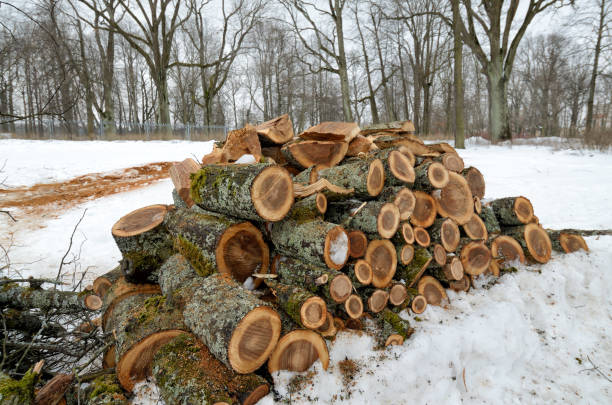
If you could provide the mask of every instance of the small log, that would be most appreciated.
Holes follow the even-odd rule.
[[[415,208],[416,202],[416,198],[413,192],[409,188],[396,186],[397,187],[388,187],[383,190],[379,197],[380,201],[390,202],[397,206],[400,212],[400,220],[404,221],[409,219]]]
[[[179,209],[168,215],[166,222],[167,229],[174,238],[176,250],[186,258],[200,276],[205,277],[215,272],[229,274],[242,284],[254,273],[267,273],[269,269],[269,250],[260,231],[249,222],[231,218],[220,214],[186,209]]]
[[[368,239],[364,232],[357,230],[352,230],[348,232],[349,244],[349,253],[350,257],[355,258],[359,258],[364,256],[367,249]]]
[[[341,224],[346,227],[356,229],[367,233],[374,234],[378,233],[382,237],[387,239],[392,237],[397,231],[400,221],[400,215],[398,207],[392,203],[386,203],[378,201],[369,201],[365,203],[359,201],[351,202],[331,204],[327,213],[326,218],[331,222]]]
[[[440,189],[446,187],[449,182],[449,172],[441,163],[435,162],[426,162],[428,163],[423,163],[415,168],[415,175],[414,188],[421,191],[430,192],[436,189]]]
[[[335,319],[332,314],[331,312],[327,311],[327,316],[326,316],[324,324],[316,330],[322,335],[320,336],[327,337],[333,337],[337,334],[337,329]]]
[[[415,172],[411,160],[397,149],[384,149],[370,154],[367,158],[369,160],[378,159],[382,161],[385,172],[385,184],[388,186],[412,186],[415,181]]]
[[[283,144],[288,142],[294,137],[294,133],[292,123],[288,114],[285,114],[255,126],[256,132],[262,144]]]
[[[404,280],[406,286],[410,288],[417,282],[433,259],[427,249],[418,246],[415,250],[413,260],[408,265],[400,266],[398,268],[396,279]]]
[[[408,121],[394,121],[386,123],[371,124],[362,128],[360,133],[363,135],[367,135],[375,133],[385,132],[396,133],[405,133],[414,132],[415,128],[411,121],[407,120]]]
[[[299,221],[304,221],[317,219],[321,219],[327,210],[328,204],[327,199],[324,193],[320,192],[298,200],[297,200],[287,215],[287,218]]]
[[[172,240],[164,224],[168,211],[168,207],[164,205],[152,205],[135,210],[120,218],[112,227],[112,235],[123,257],[121,261],[121,269],[128,280],[132,282],[138,282],[155,281],[155,271],[172,253]]]
[[[419,294],[414,297],[411,301],[410,306],[411,310],[416,314],[420,314],[424,312],[427,306],[427,300],[424,296]]]
[[[261,145],[258,138],[256,129],[252,125],[248,124],[243,128],[235,130],[229,132],[222,151],[223,157],[222,162],[232,162],[237,160],[244,155],[252,155],[258,163],[262,156]]]
[[[410,150],[414,155],[419,156],[429,156],[433,157],[441,155],[440,153],[435,151],[428,146],[417,140],[399,136],[383,136],[375,138],[374,142],[380,149],[384,149],[396,147],[404,146]]]
[[[272,161],[279,165],[284,166],[288,163],[284,157],[281,151],[281,146],[269,146],[267,147],[262,147],[261,150],[263,155],[266,159],[266,163],[272,163]]]
[[[484,222],[477,213],[473,213],[471,217],[462,227],[463,231],[470,238],[476,240],[488,240],[488,234],[486,226]]]
[[[213,150],[208,154],[203,156],[202,161],[201,160],[202,165],[216,164],[220,163],[224,160],[223,155],[223,150],[220,148],[215,144],[214,146],[213,144]]]
[[[80,292],[38,289],[27,287],[23,287],[13,283],[3,285],[0,289],[0,307],[21,310],[37,309],[44,312],[49,311],[60,314],[77,313],[83,311],[98,311],[102,306],[102,300],[96,295],[88,291]]]
[[[484,223],[487,231],[489,235],[497,235],[501,233],[501,228],[494,211],[490,206],[486,205],[482,207],[482,210],[479,216]]]
[[[572,253],[577,251],[581,249],[587,252],[589,251],[588,247],[584,239],[581,235],[574,233],[568,233],[560,231],[548,230],[547,229],[551,242],[552,249],[558,252],[568,253]]]
[[[410,337],[414,331],[407,320],[402,319],[399,315],[388,309],[384,309],[377,318],[377,327],[376,336],[379,347],[385,347],[391,345],[402,345],[406,339]]]
[[[182,200],[183,200],[189,209],[194,203],[190,196],[190,190],[191,184],[190,175],[201,169],[201,165],[191,158],[189,158],[174,164],[170,167],[169,172],[172,181],[175,189]]]
[[[459,244],[461,235],[460,236],[460,231],[455,221],[449,218],[437,218],[429,229],[430,238],[433,243],[439,243],[449,252],[454,252]]]
[[[427,301],[427,304],[430,305],[440,306],[444,307],[448,305],[448,298],[444,289],[438,280],[433,277],[429,276],[424,276],[419,279],[418,285],[418,290],[419,294],[423,295]]]
[[[325,179],[335,185],[354,190],[355,196],[359,198],[370,198],[378,196],[384,188],[385,180],[385,176],[383,163],[379,159],[367,160],[358,159],[349,163],[325,169],[319,170],[318,175],[319,179]]]
[[[373,279],[373,273],[371,265],[366,261],[362,259],[358,259],[355,263],[351,263],[347,268],[347,273],[352,282],[354,288],[360,288],[371,284]]]
[[[525,257],[522,246],[512,237],[505,235],[501,235],[494,238],[491,242],[491,250],[494,262],[500,265],[508,264],[517,260],[521,263],[525,263]]]
[[[391,288],[389,288],[389,303],[394,306],[398,306],[405,302],[408,297],[408,292],[406,287],[404,284],[396,282],[392,284]]]
[[[368,296],[367,301],[367,305],[370,312],[374,313],[378,313],[385,309],[389,300],[389,293],[382,289],[376,289],[372,291],[368,290],[365,291],[365,295]]]
[[[457,251],[458,253],[465,272],[470,275],[477,275],[481,274],[488,269],[492,258],[490,249],[481,241],[472,241],[468,239],[462,239]]]
[[[466,180],[472,194],[480,199],[483,199],[485,194],[485,183],[484,178],[481,172],[477,168],[473,167],[469,167],[462,170],[461,174]]]
[[[457,173],[461,173],[464,169],[464,162],[462,158],[456,153],[452,152],[447,152],[438,157],[433,158],[433,161],[441,163],[447,170],[452,171]]]
[[[286,255],[295,257],[316,265],[322,265],[337,270],[343,267],[348,259],[349,245],[348,235],[344,228],[335,224],[319,220],[315,220],[303,222],[289,219],[271,224],[270,238],[278,252]]]
[[[531,222],[534,213],[532,204],[527,198],[520,196],[518,197],[508,197],[495,200],[492,201],[488,204],[493,210],[497,219],[501,225],[510,226],[517,226],[529,223]]]
[[[350,141],[346,156],[350,157],[354,157],[359,155],[363,153],[363,154],[367,154],[371,151],[373,146],[375,146],[371,139],[365,137],[360,134]]]
[[[503,234],[513,237],[520,244],[524,251],[526,257],[530,260],[544,264],[550,260],[552,249],[552,245],[551,240],[548,234],[543,228],[533,222],[526,225],[507,228],[503,230]]]
[[[452,256],[454,257],[449,258],[448,263],[443,264],[441,267],[433,267],[427,270],[431,275],[441,282],[446,284],[450,284],[452,282],[461,280],[464,276],[464,271],[463,266],[459,258]]]
[[[59,324],[54,322],[43,322],[44,316],[36,312],[32,312],[7,308],[3,310],[2,315],[3,325],[3,329],[20,331],[29,336],[35,336],[39,334],[42,336],[57,337],[66,334],[67,332],[65,328]]]
[[[306,140],[329,141],[342,141],[348,143],[352,140],[359,134],[360,130],[359,126],[353,122],[331,122],[322,122],[307,129],[298,135],[301,138]]]
[[[416,200],[415,207],[410,219],[412,225],[426,228],[430,226],[434,223],[436,216],[436,202],[432,196],[422,191],[415,191],[414,193]]]
[[[431,241],[429,233],[423,228],[421,227],[414,227],[414,233],[415,241],[418,245],[426,248],[430,245]]]
[[[428,249],[433,258],[433,264],[435,265],[442,266],[446,264],[447,260],[447,252],[445,248],[440,244],[436,243]]]
[[[96,278],[93,283],[93,292],[101,298],[104,298],[105,295],[111,287],[113,283],[117,281],[122,275],[120,265],[112,270]]]
[[[325,321],[327,310],[325,302],[323,299],[304,289],[298,286],[283,284],[273,280],[265,280],[266,285],[271,289],[279,305],[291,318],[296,323],[302,327],[310,329],[316,329],[322,325]]]
[[[160,287],[155,284],[141,284],[131,283],[122,276],[115,283],[114,282],[103,298],[102,313],[103,312],[101,323],[102,327],[105,332],[109,332],[112,328],[114,312],[115,310],[122,301],[130,297],[137,296],[147,297],[148,296],[158,294],[160,293]]]
[[[314,183],[318,180],[318,171],[327,167],[320,165],[315,165],[317,166],[312,166],[300,172],[298,175],[294,176],[294,184],[298,183],[306,185]]]
[[[469,291],[469,290],[471,286],[470,276],[468,274],[464,274],[463,278],[461,280],[455,281],[450,281],[449,284],[449,288],[456,292],[461,292],[461,291],[465,292]]]
[[[33,404],[38,405],[56,405],[60,403],[66,392],[70,387],[74,380],[74,374],[70,374],[58,373],[39,390],[36,393]]]
[[[482,212],[482,204],[480,198],[474,196],[474,210],[476,214],[480,215]]]
[[[364,309],[362,300],[359,296],[355,294],[351,294],[348,299],[344,302],[343,306],[346,313],[351,319],[358,319],[363,313],[363,309]]]
[[[453,172],[449,172],[449,182],[447,186],[432,193],[435,200],[438,214],[442,217],[446,217],[451,218],[461,225],[465,224],[471,217],[474,211],[473,198],[467,182],[461,175]]]
[[[413,260],[414,256],[414,247],[410,244],[401,244],[396,246],[398,265],[407,265]]]
[[[294,197],[292,192],[293,184],[291,177],[287,170],[279,166],[266,164],[254,164],[250,165],[212,165],[206,166],[192,176],[191,195],[193,200],[204,209],[250,220],[280,221],[289,212],[294,201]]]
[[[327,370],[329,363],[329,355],[326,343],[319,333],[308,330],[294,330],[281,337],[268,362],[268,371],[271,373],[281,370],[300,372],[308,370],[313,363],[318,360],[320,361],[324,370]]]
[[[414,231],[412,227],[409,222],[405,222],[399,225],[399,229],[397,233],[393,238],[393,242],[400,244],[414,244]]]
[[[152,366],[152,373],[159,388],[161,396],[167,404],[202,404],[231,403],[254,404],[269,393],[269,383],[262,377],[255,374],[238,374],[229,369],[215,358],[206,347],[192,335],[184,333],[175,337],[161,347],[154,356]]]
[[[291,164],[301,169],[305,169],[311,166],[318,165],[324,165],[328,167],[333,167],[340,163],[345,156],[348,149],[348,143],[344,142],[308,140],[298,141],[297,140],[286,144],[281,148],[281,152],[287,161]]]
[[[448,153],[457,154],[457,153],[456,149],[449,144],[447,143],[438,143],[434,144],[430,144],[426,145],[428,146],[435,151],[444,154]]]
[[[373,275],[372,286],[379,288],[384,288],[388,286],[396,272],[397,266],[397,253],[394,245],[388,240],[372,240],[369,244],[365,255],[365,259],[372,267]]]

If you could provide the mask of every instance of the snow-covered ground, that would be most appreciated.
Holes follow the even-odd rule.
[[[290,392],[288,383],[296,373],[282,372],[275,377],[277,398],[295,403],[406,404],[446,403],[531,404],[567,403],[576,404],[612,404],[612,286],[612,237],[587,238],[591,252],[566,255],[554,254],[549,264],[521,269],[518,273],[504,275],[492,288],[473,289],[467,294],[450,293],[451,307],[448,311],[430,306],[420,317],[409,317],[417,332],[402,346],[374,352],[371,337],[342,332],[330,346],[330,368],[324,372],[318,362],[312,368],[316,373],[300,392]],[[563,150],[556,146],[492,146],[472,139],[467,150],[460,152],[467,165],[475,166],[484,174],[487,186],[486,198],[522,195],[530,198],[542,225],[552,228],[612,229],[612,154],[579,150]],[[6,245],[10,233],[14,240],[9,254],[15,266],[26,269],[25,275],[53,275],[65,250],[71,231],[85,209],[86,213],[75,239],[81,249],[80,270],[88,269],[92,277],[114,267],[120,256],[110,234],[111,225],[125,213],[145,205],[171,202],[171,181],[165,180],[145,188],[91,201],[66,212],[57,218],[39,219],[36,229],[27,219],[13,224],[6,216],[0,216],[0,243]],[[152,161],[181,160],[194,154],[199,158],[213,146],[209,143],[167,142],[60,142],[0,140],[0,166],[7,160],[3,176],[13,186],[68,179],[86,173],[118,169]],[[346,386],[338,362],[346,359],[355,360],[358,370]],[[260,402],[264,404],[276,403],[272,394]]]

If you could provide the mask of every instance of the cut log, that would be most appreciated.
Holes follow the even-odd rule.
[[[399,265],[406,265],[410,263],[413,259],[414,255],[414,247],[410,244],[402,244],[400,245],[396,245],[397,257]]]
[[[405,302],[408,297],[408,294],[406,286],[404,284],[395,282],[389,290],[389,303],[395,306],[398,306]]]
[[[349,245],[348,235],[344,228],[335,224],[319,220],[308,221],[302,223],[289,219],[271,224],[270,238],[278,252],[286,255],[295,257],[316,265],[322,265],[337,270],[343,267],[348,259]]]
[[[281,370],[300,372],[308,370],[313,363],[318,360],[320,361],[324,370],[327,370],[329,363],[329,355],[326,343],[319,333],[307,330],[294,330],[281,337],[268,362],[268,371],[271,373]]]
[[[373,275],[372,286],[379,288],[384,288],[388,286],[396,272],[397,266],[397,253],[394,245],[389,240],[372,240],[369,244],[365,255],[365,259],[372,267]]]
[[[405,283],[408,288],[414,286],[431,262],[432,258],[427,249],[420,247],[416,247],[413,260],[408,265],[398,266],[396,279],[404,280]]]
[[[415,242],[419,245],[423,247],[427,247],[430,245],[431,241],[429,233],[423,228],[421,227],[414,227],[414,232]]]
[[[473,167],[469,167],[462,170],[461,174],[466,180],[472,194],[473,195],[483,200],[485,193],[485,183],[484,178],[481,172],[477,168]]]
[[[201,169],[201,165],[191,158],[189,158],[174,164],[170,167],[169,172],[172,181],[175,189],[180,197],[189,208],[194,205],[194,203],[190,196],[190,190],[191,184],[190,175]]]
[[[326,167],[322,165],[318,165],[316,166],[312,166],[300,172],[298,175],[294,176],[294,184],[297,183],[304,185],[315,183],[318,179],[318,171]]]
[[[483,221],[485,225],[487,231],[489,235],[497,235],[501,233],[500,225],[496,217],[495,213],[491,207],[487,205],[482,207],[482,210],[479,216]]]
[[[332,337],[336,335],[337,331],[335,320],[331,312],[328,311],[325,320],[324,324],[316,330],[318,331],[321,336],[326,337]]]
[[[436,243],[428,249],[431,254],[433,258],[433,265],[437,264],[438,266],[442,266],[446,264],[447,260],[447,252],[445,248],[440,244]]]
[[[482,212],[482,204],[480,198],[474,196],[474,210],[479,216]]]
[[[482,241],[472,241],[468,239],[462,239],[462,240],[458,249],[458,253],[465,272],[466,273],[473,276],[481,274],[489,268],[491,257],[491,251]]]
[[[288,114],[285,114],[265,122],[254,127],[262,144],[283,144],[288,142],[294,137],[294,133],[292,123]]]
[[[434,223],[436,216],[436,202],[432,196],[422,191],[415,191],[414,193],[416,201],[414,210],[410,218],[411,224],[415,226],[428,227]]]
[[[327,210],[328,203],[325,194],[321,192],[317,193],[296,201],[288,215],[287,218],[298,221],[305,221],[317,219],[321,219]]]
[[[382,136],[374,139],[374,143],[381,149],[385,149],[390,148],[404,146],[410,150],[414,155],[419,156],[428,156],[435,157],[440,155],[440,153],[435,151],[426,145],[421,142],[411,139],[405,137],[391,136]]]
[[[400,146],[396,149],[400,152],[405,156],[407,157],[410,162],[410,163],[414,168],[416,161],[416,159],[411,149],[405,146]]]
[[[122,275],[120,265],[112,270],[96,278],[93,283],[93,292],[101,298],[103,298],[111,287],[113,283],[117,281]]]
[[[527,198],[520,196],[518,197],[507,197],[491,201],[488,205],[492,208],[499,223],[506,226],[516,226],[526,224],[531,222],[534,213],[532,204]]]
[[[378,201],[369,201],[365,203],[358,201],[350,202],[331,204],[327,213],[326,218],[331,222],[341,224],[346,227],[359,230],[371,234],[378,234],[382,237],[387,239],[392,237],[397,231],[400,221],[400,215],[398,207],[392,203],[386,203]]]
[[[372,141],[372,140],[361,135],[359,135],[350,141],[346,156],[350,157],[354,157],[363,154],[368,154],[372,149],[374,145],[375,149],[376,147]]]
[[[386,123],[371,124],[362,128],[360,133],[363,135],[368,135],[374,133],[384,132],[397,133],[405,133],[414,132],[415,128],[411,121],[407,120],[408,121],[394,121]]]
[[[180,196],[176,190],[177,189],[172,189],[172,194],[173,204],[175,208],[189,208],[186,203],[184,199]]]
[[[446,153],[452,153],[457,154],[457,153],[456,149],[449,144],[447,143],[438,143],[434,144],[430,144],[426,145],[428,146],[435,151],[441,153],[445,154]]]
[[[513,237],[520,244],[524,251],[525,255],[530,261],[534,261],[540,263],[546,263],[550,260],[552,249],[552,244],[549,235],[543,228],[536,224],[532,223],[526,225],[507,228],[503,230],[503,234]]]
[[[405,222],[400,225],[397,233],[392,240],[396,243],[401,244],[407,243],[408,244],[414,244],[414,232],[412,227],[409,222]]]
[[[440,190],[436,190],[433,194],[436,204],[437,211],[441,217],[446,217],[451,218],[461,225],[465,224],[471,217],[474,211],[473,198],[467,182],[461,175],[453,172],[449,172],[449,181],[448,185]]]
[[[433,277],[429,276],[424,276],[419,279],[418,285],[418,290],[419,294],[423,295],[427,301],[427,304],[430,305],[440,306],[444,307],[448,305],[448,298],[444,289],[438,280]]]
[[[363,313],[363,303],[361,297],[355,294],[351,294],[347,300],[343,303],[344,309],[348,316],[352,319],[358,319]]]
[[[279,166],[266,164],[254,164],[250,165],[212,165],[206,166],[192,176],[191,197],[198,205],[207,210],[250,220],[257,220],[278,221],[286,216],[294,202],[293,191],[293,184],[290,174],[283,168]]]
[[[278,305],[285,311],[295,323],[302,327],[310,329],[316,329],[322,325],[325,321],[327,310],[325,302],[323,299],[304,289],[298,286],[283,284],[273,280],[265,280],[266,285],[271,289],[277,300]]]
[[[183,312],[185,323],[190,329],[209,349],[214,356],[228,367],[239,373],[250,373],[260,367],[268,358],[276,345],[280,335],[281,323],[278,313],[230,278],[221,274],[213,274],[202,281],[199,287],[194,293],[191,300],[187,303]]]
[[[552,249],[559,252],[568,253],[572,253],[577,251],[581,249],[587,252],[589,251],[588,247],[584,239],[581,235],[574,233],[568,233],[560,231],[547,230],[550,238],[551,242]]]
[[[376,289],[372,291],[365,294],[370,296],[367,299],[367,303],[369,311],[373,313],[378,313],[385,309],[387,305],[389,298],[389,293],[382,289]]]
[[[429,229],[430,239],[435,243],[440,243],[449,252],[455,252],[460,242],[460,231],[455,221],[449,218],[437,218]]]
[[[473,213],[471,217],[462,227],[465,234],[470,238],[476,240],[488,240],[488,234],[486,226],[483,220],[479,216],[477,213]]]
[[[254,273],[267,273],[269,269],[269,250],[260,231],[251,223],[208,212],[185,209],[179,209],[168,215],[166,222],[167,228],[174,238],[177,251],[185,257],[200,276],[205,277],[215,272],[229,274],[238,281],[242,283]]]
[[[424,312],[427,306],[427,300],[423,295],[419,294],[414,297],[411,301],[410,309],[416,314],[420,314]]]
[[[284,157],[281,151],[281,146],[271,146],[267,147],[263,147],[261,148],[263,156],[266,158],[265,163],[272,163],[272,161],[277,164],[283,166],[288,163]]]
[[[469,290],[471,286],[470,276],[468,274],[464,274],[463,278],[461,280],[449,282],[449,288],[457,292],[461,292],[461,291],[465,292],[469,291]]]
[[[433,267],[428,270],[430,274],[438,280],[444,283],[448,284],[452,282],[461,280],[464,276],[464,271],[463,266],[459,258],[454,256],[448,259],[448,263],[443,264],[441,267]]]
[[[39,390],[36,393],[33,404],[36,405],[56,405],[61,402],[66,392],[70,387],[74,380],[74,374],[70,374],[58,373]]]
[[[355,263],[351,263],[347,268],[347,273],[352,282],[354,288],[360,288],[371,284],[373,279],[373,273],[371,265],[363,259],[358,259]]]
[[[414,331],[407,320],[402,319],[399,315],[388,309],[384,309],[377,317],[377,324],[378,328],[375,333],[379,347],[385,347],[391,345],[402,345],[406,339],[410,337]]]
[[[112,227],[112,235],[123,257],[121,261],[121,269],[128,280],[132,282],[138,282],[155,281],[149,278],[168,257],[173,254],[171,238],[164,224],[164,220],[168,212],[168,207],[164,205],[151,205],[133,211],[119,219]]]
[[[151,295],[155,295],[160,293],[160,287],[155,284],[137,284],[128,282],[124,277],[120,277],[111,287],[104,296],[103,301],[102,312],[103,312],[101,324],[104,331],[109,332],[112,327],[114,312],[115,310],[122,301],[130,297],[137,296],[142,296],[144,300]]]
[[[223,150],[220,148],[215,144],[214,146],[213,144],[213,151],[208,154],[203,156],[201,163],[204,165],[215,164],[221,163],[223,160]]]
[[[301,169],[305,169],[311,166],[318,165],[324,165],[328,167],[332,167],[340,163],[345,156],[348,149],[348,143],[344,142],[307,140],[303,141],[294,141],[286,144],[282,147],[281,151],[286,160],[291,164]]]
[[[381,196],[380,201],[386,201],[391,202],[398,207],[400,214],[400,220],[403,221],[408,220],[412,214],[415,208],[416,202],[416,198],[414,194],[410,189],[403,187],[392,187],[384,190],[382,194],[386,194],[388,189],[389,196]]]
[[[60,314],[78,313],[84,311],[98,311],[102,306],[102,300],[96,295],[89,291],[79,292],[40,289],[20,286],[14,283],[10,283],[3,285],[0,289],[0,307],[5,308],[11,308],[21,310],[37,309],[44,312],[49,311]]]
[[[243,128],[231,131],[228,133],[227,138],[223,147],[223,158],[222,162],[232,162],[237,160],[244,155],[252,155],[257,163],[259,162],[262,156],[261,147],[255,127],[249,124],[248,124]]]
[[[383,163],[379,159],[367,160],[358,159],[350,163],[324,169],[318,171],[318,175],[319,179],[325,179],[335,185],[354,190],[355,196],[359,198],[370,198],[375,197],[380,194],[384,187],[385,181],[385,176]]]
[[[435,162],[428,162],[420,165],[415,168],[415,176],[414,187],[421,191],[430,192],[436,189],[440,189],[446,187],[449,182],[449,172],[441,163]]]
[[[359,258],[364,256],[367,248],[368,241],[367,237],[363,231],[357,230],[352,230],[348,232],[349,244],[349,253],[350,257],[355,258]]]
[[[449,153],[445,153],[440,156],[432,159],[442,164],[447,170],[455,172],[460,173],[464,170],[464,162],[462,158],[456,153],[451,152]]]
[[[415,181],[415,170],[410,159],[398,150],[394,149],[384,149],[370,154],[364,159],[368,160],[379,159],[383,164],[385,172],[385,184],[388,186],[412,186]]]
[[[517,260],[521,263],[525,263],[525,256],[521,245],[512,237],[505,235],[500,235],[493,239],[491,243],[491,251],[494,262],[501,266],[505,264],[508,265],[506,267]]]
[[[353,122],[331,122],[322,122],[307,129],[298,135],[301,138],[306,140],[327,141],[342,141],[348,143],[352,140],[359,134],[360,130],[359,126]]]

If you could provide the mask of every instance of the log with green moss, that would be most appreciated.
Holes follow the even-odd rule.
[[[501,233],[501,228],[494,211],[489,205],[483,205],[480,214],[478,214],[484,223],[487,231],[489,235],[497,235]]]
[[[492,208],[499,223],[505,226],[518,226],[529,223],[533,217],[534,213],[531,202],[525,197],[520,196],[518,197],[510,197],[502,198],[491,201],[488,205]]]
[[[206,346],[190,334],[184,333],[177,336],[162,346],[153,357],[152,372],[163,400],[168,404],[184,405],[199,404],[213,405],[217,403],[238,404],[254,404],[269,392],[269,384],[264,378],[254,374],[239,374],[229,369],[212,355]]]
[[[378,201],[390,202],[398,207],[400,214],[400,220],[403,221],[408,220],[414,210],[416,203],[416,198],[413,192],[409,188],[400,186],[395,186],[393,187],[386,187],[379,196]]]
[[[376,318],[377,329],[375,332],[375,336],[379,347],[385,347],[391,345],[400,345],[411,336],[414,331],[407,320],[402,319],[398,314],[387,308],[381,311]]]
[[[94,311],[99,310],[102,306],[102,300],[90,291],[76,292],[69,291],[49,290],[21,286],[15,283],[9,283],[0,286],[0,307],[5,308],[11,308],[21,310],[37,309],[43,311],[52,311],[53,313],[60,314],[78,313],[84,311]]]
[[[209,349],[214,356],[228,367],[239,373],[250,373],[260,367],[267,359],[274,348],[280,335],[281,323],[278,313],[267,304],[256,297],[231,278],[221,274],[214,274],[203,280],[184,307],[183,314],[187,326]]]
[[[0,403],[4,405],[29,405],[33,404],[34,398],[34,388],[39,379],[43,363],[42,361],[26,372],[24,376],[19,380],[14,379],[4,372],[0,372]]]
[[[378,234],[382,237],[387,239],[393,236],[397,231],[400,221],[400,213],[398,207],[392,203],[379,201],[371,201],[363,202],[356,200],[352,200],[347,202],[330,204],[326,217],[328,221],[342,225],[350,229],[356,229],[368,234]]]
[[[356,261],[347,265],[344,270],[351,280],[352,284],[355,289],[359,289],[368,285],[372,283],[373,277],[373,272],[370,264],[366,260],[360,259]]]
[[[299,286],[280,283],[269,278],[265,283],[272,291],[276,299],[278,304],[299,326],[310,329],[315,329],[321,326],[325,321],[327,310],[325,302],[323,299]]]
[[[448,171],[441,163],[433,162],[427,162],[421,164],[415,168],[415,177],[414,188],[421,191],[430,192],[436,189],[440,189],[446,186],[449,181],[449,175]]]
[[[415,170],[411,161],[408,157],[395,148],[388,148],[371,153],[365,158],[369,160],[378,159],[383,163],[385,174],[385,184],[388,186],[406,186],[411,187],[415,181]]]
[[[324,193],[319,192],[298,200],[297,200],[287,216],[287,219],[291,219],[300,222],[317,219],[323,219],[323,215],[327,212],[328,204],[327,199]]]
[[[119,219],[112,227],[112,235],[122,255],[121,266],[123,273],[130,282],[155,282],[155,271],[173,253],[172,240],[165,226],[164,221],[168,213],[168,207],[164,205],[151,205],[133,211]]]
[[[384,187],[385,181],[385,176],[383,163],[378,159],[368,160],[358,159],[349,163],[325,169],[319,170],[318,175],[318,179],[325,179],[335,185],[350,189],[354,189],[354,195],[358,198],[372,198],[378,196]]]
[[[303,222],[288,219],[283,221],[272,223],[270,227],[270,239],[279,253],[297,258],[309,263],[328,267],[334,269],[341,269],[348,259],[349,245],[348,233],[340,226],[320,220],[315,220]]]
[[[281,166],[266,164],[254,164],[250,165],[208,165],[192,175],[191,196],[195,203],[207,210],[249,220],[264,221],[278,221],[285,217],[294,202],[293,191],[293,182],[289,173]]]
[[[571,230],[567,232],[563,231],[555,230],[550,230],[546,229],[550,238],[553,250],[564,253],[571,253],[580,250],[589,251],[588,247],[584,239],[580,234],[576,233],[572,233]]]
[[[166,222],[167,228],[174,239],[176,250],[184,256],[200,276],[205,277],[216,272],[229,274],[241,283],[254,273],[267,273],[269,268],[269,250],[260,231],[251,223],[219,214],[188,209],[178,209],[168,216]]]
[[[552,253],[552,244],[548,233],[540,226],[531,222],[530,224],[520,226],[505,228],[502,230],[503,234],[513,237],[522,247],[526,257],[532,262],[545,263],[549,261]]]
[[[159,271],[159,283],[162,294],[174,301],[174,305],[183,306],[186,299],[188,299],[203,280],[203,277],[199,275],[186,258],[182,254],[177,254],[170,257],[162,266]]]
[[[431,262],[433,258],[427,249],[420,247],[415,247],[414,252],[414,256],[411,262],[406,265],[399,265],[395,274],[395,279],[404,280],[406,286],[410,287],[414,286]]]
[[[111,374],[106,374],[99,377],[94,380],[88,390],[85,403],[89,405],[127,405],[129,402],[123,390],[120,385],[115,373]]]
[[[96,278],[93,283],[93,292],[102,299],[111,287],[123,274],[119,265],[112,270]]]
[[[118,305],[124,300],[130,297],[139,296],[145,299],[149,296],[161,293],[160,292],[159,284],[141,284],[131,283],[126,280],[125,277],[120,277],[111,287],[105,295],[103,299],[102,312],[103,313],[101,322],[103,330],[109,332],[112,328],[109,323],[113,323],[112,319],[114,315],[115,310],[122,312]]]

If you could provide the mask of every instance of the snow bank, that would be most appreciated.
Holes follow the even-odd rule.
[[[331,261],[337,265],[341,265],[345,263],[348,258],[348,235],[344,232],[339,233],[337,237],[331,240],[330,245],[330,257]]]

